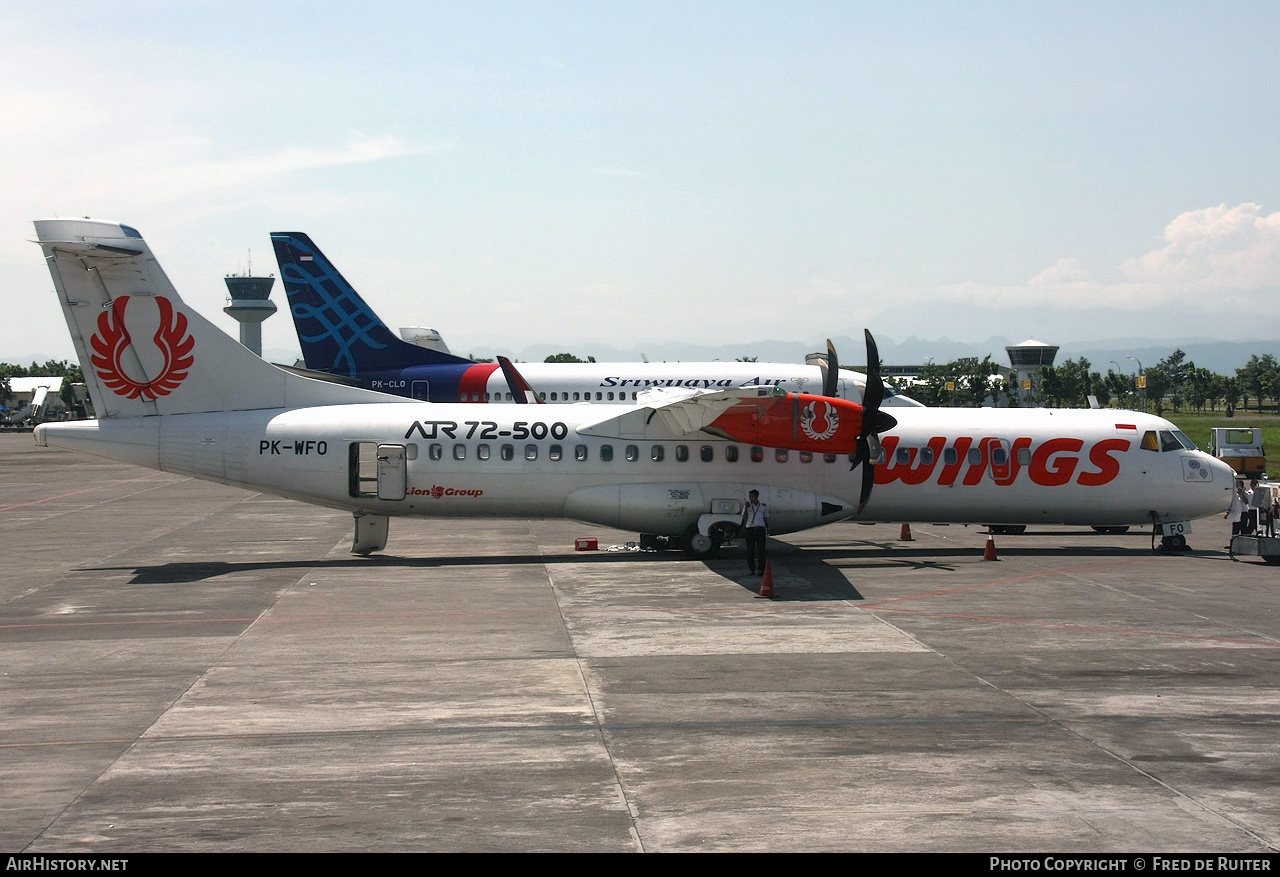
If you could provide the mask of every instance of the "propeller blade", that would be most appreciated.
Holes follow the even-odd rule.
[[[839,365],[835,348],[831,340],[827,338],[827,358],[821,362],[823,381],[822,395],[829,397],[837,397]]]
[[[862,404],[863,409],[862,432],[857,441],[857,449],[852,459],[851,470],[862,464],[862,474],[858,510],[860,514],[868,501],[875,483],[875,465],[881,453],[879,434],[898,425],[895,418],[880,409],[885,395],[879,360],[878,349],[869,330],[864,330],[867,348],[867,377]],[[830,352],[834,357],[834,348]]]
[[[868,361],[866,390],[863,399],[863,408],[869,412],[874,412],[879,410],[884,398],[884,387],[880,371],[880,365],[877,346],[869,330],[864,330],[867,348],[867,357]]]
[[[512,393],[513,401],[519,404],[527,404],[531,401],[538,404],[545,404],[539,396],[532,388],[507,357],[499,356],[497,358],[508,385]]]
[[[868,459],[863,465],[862,480],[858,507],[857,512],[860,513],[868,502],[874,485],[875,471],[875,464]]]

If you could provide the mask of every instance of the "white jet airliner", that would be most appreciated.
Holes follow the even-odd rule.
[[[1230,506],[1234,480],[1228,466],[1197,450],[1167,420],[1130,411],[898,408],[883,412],[878,368],[869,373],[866,407],[840,399],[760,389],[650,391],[631,405],[477,405],[421,402],[289,374],[260,359],[185,305],[138,232],[121,224],[83,219],[38,220],[35,227],[100,418],[95,421],[42,424],[35,441],[353,512],[356,554],[384,548],[390,516],[564,517],[650,534],[680,537],[693,556],[711,556],[738,521],[743,497],[754,487],[771,507],[771,531],[779,535],[839,520],[1116,525],[1151,524],[1169,547],[1182,547],[1192,519],[1222,512]]]
[[[516,401],[497,364],[476,362],[435,349],[413,345],[397,337],[307,235],[300,232],[276,232],[271,234],[292,316],[307,368],[344,379],[357,386],[425,401],[474,403]],[[631,403],[647,388],[723,389],[748,385],[777,387],[796,392],[812,391],[828,380],[822,366],[761,362],[522,363],[519,369],[545,403],[570,403],[581,401]],[[837,370],[837,378],[830,395],[861,403],[866,379],[861,373]],[[887,407],[924,407],[886,386],[883,404]]]

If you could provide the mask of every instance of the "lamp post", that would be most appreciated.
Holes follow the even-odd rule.
[[[1127,355],[1126,358],[1132,360],[1137,363],[1139,376],[1143,375],[1143,368],[1139,359],[1131,355]],[[1141,396],[1142,398],[1143,412],[1146,412],[1146,389],[1145,385],[1141,389],[1142,391]]]

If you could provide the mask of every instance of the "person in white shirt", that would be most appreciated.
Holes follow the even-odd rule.
[[[766,561],[766,547],[769,512],[767,504],[759,501],[759,490],[752,489],[749,493],[749,498],[743,510],[742,523],[746,544],[748,566],[751,574],[764,575]]]

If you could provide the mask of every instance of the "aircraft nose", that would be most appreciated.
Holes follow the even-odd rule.
[[[1237,473],[1226,463],[1214,457],[1209,457],[1209,464],[1213,477],[1214,483],[1224,483],[1233,485]]]

